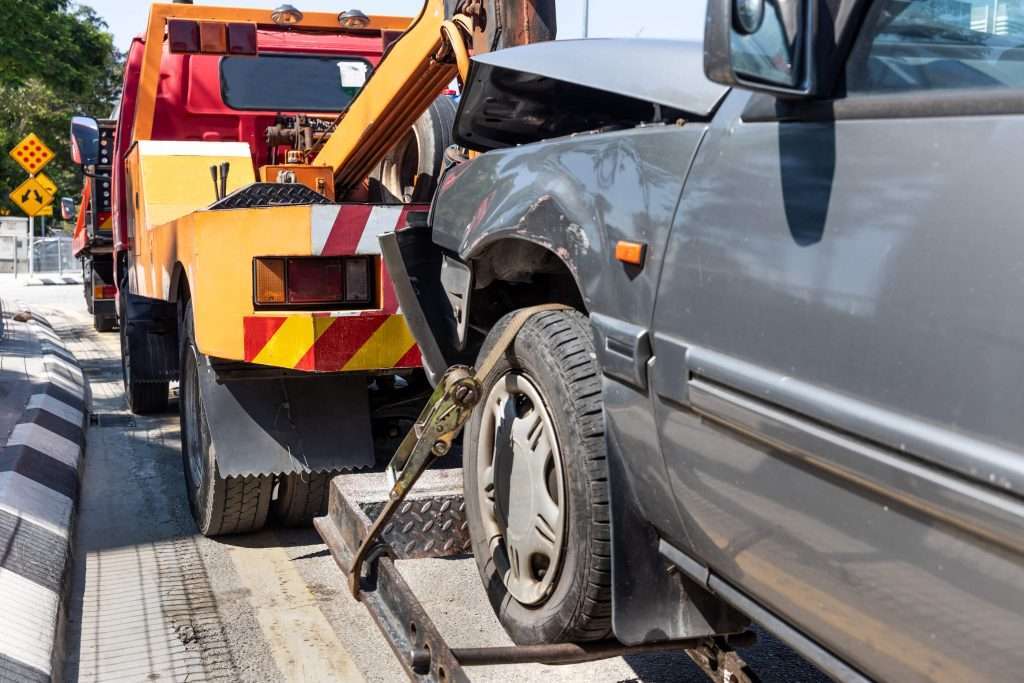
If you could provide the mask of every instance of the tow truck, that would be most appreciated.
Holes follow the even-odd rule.
[[[152,4],[147,27],[128,50],[111,167],[114,269],[126,397],[133,413],[155,413],[168,408],[170,383],[177,382],[184,472],[192,513],[202,534],[254,532],[272,515],[287,524],[307,523],[326,508],[328,479],[336,473],[375,465],[375,434],[415,417],[417,397],[423,395],[422,361],[381,260],[377,236],[423,220],[449,142],[455,104],[443,94],[457,75],[465,77],[470,53],[553,37],[553,13],[516,16],[514,5],[469,3],[429,0],[416,18],[368,15],[360,11],[304,12],[288,4],[269,10],[166,4]],[[89,117],[76,117],[72,123],[72,154],[92,183],[107,181],[98,164],[100,126]]]
[[[99,155],[96,174],[103,176],[95,180],[86,177],[77,211],[74,198],[66,197],[61,199],[61,215],[64,220],[75,222],[72,244],[73,255],[81,262],[83,278],[84,298],[88,312],[93,315],[94,327],[99,333],[113,330],[117,324],[116,295],[113,273],[113,248],[110,173],[116,121],[112,119],[98,120],[99,142]]]

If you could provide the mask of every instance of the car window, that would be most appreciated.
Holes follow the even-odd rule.
[[[1024,88],[1024,0],[875,0],[850,57],[847,70],[847,92],[889,92],[968,88]]]

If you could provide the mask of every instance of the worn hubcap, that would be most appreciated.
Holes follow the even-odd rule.
[[[535,605],[545,601],[554,586],[562,558],[565,521],[565,492],[562,462],[552,419],[535,385],[523,373],[511,372],[500,379],[491,390],[483,407],[478,456],[478,498],[482,501],[483,521],[491,552],[510,594],[523,605]]]

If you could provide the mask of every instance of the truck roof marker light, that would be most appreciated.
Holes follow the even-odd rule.
[[[290,4],[282,4],[272,11],[271,17],[275,24],[282,25],[293,25],[302,21],[303,17],[303,13]]]
[[[347,29],[363,29],[370,25],[370,18],[364,13],[357,9],[352,9],[339,13],[338,17],[338,21],[341,27]]]
[[[188,20],[173,19],[167,22],[167,33],[170,52],[174,54],[183,53],[198,53],[200,49],[200,31],[199,22]]]
[[[200,48],[201,52],[211,54],[225,54],[228,50],[227,28],[226,24],[214,22],[202,22],[199,24],[200,30]]]
[[[257,32],[255,23],[231,23],[227,25],[227,53],[234,55],[256,55],[258,52],[257,41]]]
[[[258,54],[256,24],[239,22],[226,24],[221,22],[212,22],[174,19],[167,22],[167,33],[170,52],[174,54],[213,54],[254,55]]]

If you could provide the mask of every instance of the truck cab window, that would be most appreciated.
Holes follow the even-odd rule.
[[[1024,0],[883,0],[872,5],[847,67],[847,91],[853,93],[877,93],[945,89],[1019,88],[1024,86]]]
[[[272,54],[262,54],[257,57],[223,57],[220,67],[222,97],[226,105],[234,109],[243,110],[303,112],[339,112],[346,109],[369,75],[371,67],[367,61],[353,58]]]

